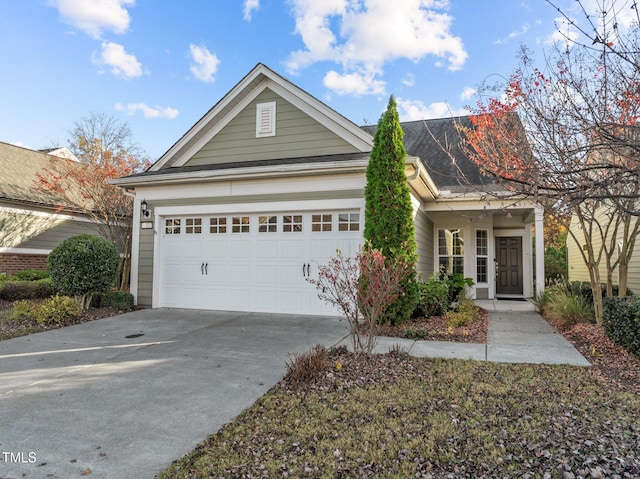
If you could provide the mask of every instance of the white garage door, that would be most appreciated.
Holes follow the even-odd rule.
[[[162,218],[160,245],[159,305],[166,307],[311,314],[338,314],[318,299],[316,288],[308,283],[307,278],[317,276],[318,264],[324,264],[340,250],[344,256],[355,255],[362,243],[362,229],[360,213],[352,211],[321,211],[303,213],[289,212],[250,214],[174,216]]]

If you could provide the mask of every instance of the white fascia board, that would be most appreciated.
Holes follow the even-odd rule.
[[[323,192],[344,191],[363,192],[366,182],[364,173],[352,173],[339,175],[296,177],[295,182],[287,178],[280,178],[265,180],[254,180],[206,182],[194,184],[169,184],[140,187],[137,190],[140,198],[144,197],[148,201],[177,201],[187,199],[207,199],[249,196],[266,196],[286,194],[303,194],[311,192]],[[363,197],[362,192],[358,195]]]
[[[267,87],[264,83],[253,90],[250,94],[245,97],[226,114],[199,140],[190,147],[173,165],[175,167],[183,166],[227,125],[232,120],[245,108]],[[208,126],[208,121],[201,126],[201,127],[194,131],[188,140],[182,143],[185,144],[202,128]],[[216,110],[212,116],[213,117],[226,106],[226,104]]]
[[[149,171],[158,171],[179,151],[187,144],[239,95],[246,88],[260,76],[264,76],[264,81],[249,94],[214,126],[211,131],[193,146],[176,162],[176,166],[181,166],[187,161],[220,131],[230,121],[263,91],[268,87],[330,129],[362,151],[371,151],[373,140],[370,135],[298,87],[280,77],[264,65],[260,64],[237,84],[176,143],[151,167]]]
[[[505,199],[501,199],[494,194],[470,193],[460,194],[442,194],[433,202],[428,202],[425,206],[425,210],[432,211],[449,211],[453,208],[458,209],[476,210],[513,209],[534,209],[540,206],[537,202],[529,198],[508,197],[505,193]]]
[[[216,104],[181,137],[150,169],[150,171],[158,171],[181,149],[192,140],[192,139],[200,130],[208,125],[213,118],[226,108],[241,91],[246,88],[260,75],[264,75],[268,69],[260,64],[257,67],[238,83]]]
[[[234,168],[222,170],[201,170],[188,172],[170,173],[159,175],[152,175],[144,177],[125,177],[109,182],[121,187],[185,183],[247,179],[255,179],[296,176],[307,176],[337,174],[349,172],[361,172],[366,170],[368,159],[360,159],[340,162],[306,163],[287,164],[268,166],[257,166]]]

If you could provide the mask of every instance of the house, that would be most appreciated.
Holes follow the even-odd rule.
[[[73,155],[65,148],[52,150],[48,153],[0,142],[0,273],[12,274],[25,269],[46,269],[47,256],[60,242],[72,236],[84,233],[98,234],[96,227],[92,220],[80,214],[61,211],[59,203],[54,196],[36,188],[39,174],[46,175],[47,170],[54,170],[57,164],[72,159]]]
[[[326,263],[339,250],[345,255],[355,254],[363,242],[365,173],[373,143],[374,126],[361,128],[264,65],[258,64],[186,133],[148,171],[113,181],[135,195],[131,285],[138,304],[147,306],[315,314],[333,314],[332,310],[318,300],[315,289],[305,280],[316,273],[318,264]],[[460,156],[455,119],[403,123],[407,153],[406,170],[415,212],[415,225],[419,256],[418,271],[425,280],[439,266],[472,278],[476,283],[470,292],[476,299],[503,296],[531,297],[536,289],[544,286],[542,208],[530,201],[498,200],[486,196],[478,187],[494,187],[469,160]],[[536,263],[532,248],[532,227],[536,224]],[[446,149],[457,158],[454,163]]]
[[[581,225],[576,215],[572,216],[570,227],[571,234],[567,238],[567,265],[569,281],[590,282],[590,275],[583,255],[587,250],[587,240],[589,240],[596,256],[601,253],[601,258],[598,269],[601,283],[607,284],[607,267],[606,254],[610,253],[612,266],[626,255],[623,249],[626,245],[623,239],[626,233],[628,240],[633,240],[635,247],[630,256],[627,268],[627,288],[635,294],[640,293],[640,253],[635,251],[638,247],[638,236],[640,228],[640,218],[636,216],[626,216],[627,225],[625,229],[623,217],[616,213],[613,205],[607,202],[598,202],[595,206],[593,215],[585,214],[587,220]],[[612,285],[619,285],[620,266],[616,266],[612,272]],[[585,235],[583,228],[591,229],[591,234]],[[603,247],[603,236],[606,231],[606,237]]]

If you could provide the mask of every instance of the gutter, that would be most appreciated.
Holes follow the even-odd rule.
[[[420,186],[428,192],[433,199],[437,199],[440,195],[440,191],[431,178],[422,166],[419,157],[408,157],[405,165],[411,166],[415,171],[409,176],[407,176],[407,181],[412,182],[418,181]]]
[[[368,163],[368,158],[337,162],[329,162],[318,165],[303,163],[292,165],[276,165],[271,167],[259,166],[246,167],[218,170],[201,170],[185,172],[158,174],[142,176],[126,177],[110,180],[109,183],[120,187],[127,188],[152,184],[176,184],[190,182],[205,182],[225,180],[259,179],[279,177],[324,175],[340,173],[353,173],[365,171]]]

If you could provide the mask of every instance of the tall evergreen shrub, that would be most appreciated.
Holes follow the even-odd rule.
[[[414,266],[417,260],[413,216],[413,209],[405,173],[406,151],[403,144],[404,134],[400,125],[395,98],[391,96],[386,110],[379,121],[374,138],[374,143],[367,170],[367,184],[365,190],[365,221],[364,238],[371,247],[381,251],[386,258],[399,259]],[[402,283],[403,293],[394,304],[389,308],[386,319],[394,324],[400,323],[408,319],[416,307],[419,299],[419,292],[415,267],[413,267]]]

